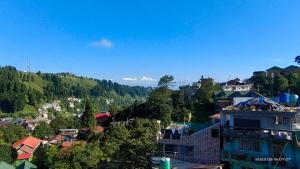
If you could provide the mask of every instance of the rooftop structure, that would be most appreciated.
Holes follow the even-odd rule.
[[[40,145],[42,141],[42,140],[39,139],[31,136],[29,136],[21,140],[19,140],[12,145],[13,148],[16,149],[16,150],[18,154],[17,159],[20,160],[30,159],[35,151]]]
[[[27,161],[23,161],[17,165],[16,168],[17,169],[37,169],[37,166]]]
[[[0,162],[0,169],[14,169],[16,168],[11,165],[5,162],[1,161]]]
[[[220,151],[219,138],[219,129],[220,123],[213,124],[207,123],[200,124],[194,123],[188,124],[180,123],[176,123],[169,126],[164,130],[162,130],[162,134],[159,140],[160,145],[164,156],[173,158],[185,161],[203,164],[219,164],[220,162],[219,155]]]
[[[250,99],[256,97],[258,97],[263,96],[258,93],[253,91],[216,91],[218,92],[214,92],[213,95],[215,102],[216,106],[220,109],[224,108],[225,107],[230,106],[241,101],[249,100]]]
[[[254,84],[251,84],[240,82],[240,79],[236,78],[237,79],[230,80],[224,83],[220,83],[221,87],[222,87],[223,91],[250,91],[252,89],[253,85]]]

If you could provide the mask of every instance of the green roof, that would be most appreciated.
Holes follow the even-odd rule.
[[[188,126],[190,128],[194,130],[194,132],[196,132],[204,129],[210,126],[212,124],[208,123],[190,123],[184,122],[186,123],[182,122],[177,122],[174,124],[179,125],[184,125],[184,124]]]
[[[37,166],[27,161],[24,161],[15,168],[17,169],[37,169]]]
[[[0,169],[15,169],[13,166],[5,162],[1,161],[0,164]]]

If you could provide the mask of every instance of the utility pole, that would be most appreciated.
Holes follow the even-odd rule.
[[[274,73],[272,71],[271,76],[271,97],[273,97],[273,85],[274,77]]]

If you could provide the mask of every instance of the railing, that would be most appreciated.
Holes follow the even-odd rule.
[[[194,161],[194,157],[192,152],[188,153],[182,153],[170,151],[165,151],[165,155],[164,153],[165,157],[167,157],[172,158],[184,161],[190,161],[190,162]]]
[[[280,130],[269,129],[255,128],[244,128],[232,127],[224,126],[223,129],[223,136],[235,137],[244,138],[256,138],[273,140],[282,141],[289,141],[293,140],[293,133],[292,131]]]

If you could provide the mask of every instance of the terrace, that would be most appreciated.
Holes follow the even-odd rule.
[[[259,128],[246,128],[234,127],[224,126],[223,129],[223,136],[229,137],[244,138],[262,139],[266,140],[277,141],[290,141],[295,140],[294,136],[292,131],[282,130],[267,129]]]

